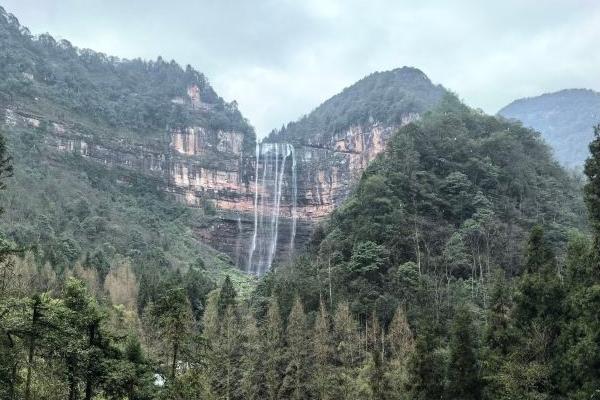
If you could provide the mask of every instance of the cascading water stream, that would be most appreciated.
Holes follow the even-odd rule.
[[[296,164],[296,160],[295,151],[294,147],[290,144],[288,144],[291,153],[292,161],[292,231],[290,243],[290,257],[292,256],[295,248],[295,239],[297,224],[297,185]]]
[[[254,230],[250,247],[246,272],[257,275],[262,275],[270,269],[276,254],[280,227],[280,217],[282,205],[282,199],[291,206],[290,255],[293,251],[296,232],[297,206],[297,189],[296,160],[293,146],[289,144],[269,143],[257,144],[256,153],[255,178],[254,187],[255,191],[254,200]],[[291,166],[288,161],[291,157]],[[287,188],[284,196],[284,187]],[[291,183],[289,177],[291,171]],[[262,176],[259,175],[262,169]]]
[[[257,235],[258,219],[258,200],[259,196],[258,187],[258,178],[260,151],[260,145],[257,141],[255,155],[256,153],[255,178],[255,186],[254,209],[254,227],[252,240],[249,255],[247,268],[247,272],[251,272],[252,266],[252,260],[253,254],[256,248]]]

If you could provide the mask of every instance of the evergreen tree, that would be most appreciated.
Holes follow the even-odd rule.
[[[204,335],[207,341],[208,378],[214,393],[221,398],[232,399],[240,398],[242,389],[239,384],[242,378],[240,365],[242,356],[243,346],[242,326],[239,313],[231,291],[227,288],[232,282],[224,284],[220,290],[211,292],[208,297],[207,304],[203,319]],[[224,304],[228,304],[222,314],[219,312]]]
[[[501,397],[502,389],[502,385],[498,375],[502,365],[515,343],[514,333],[512,330],[511,311],[513,307],[510,290],[503,271],[498,271],[495,277],[490,296],[486,327],[484,333],[485,346],[483,350],[484,355],[482,363],[485,398],[493,399]]]
[[[509,386],[505,389],[519,396],[551,396],[556,389],[555,375],[558,371],[551,369],[558,356],[557,342],[565,318],[564,309],[564,288],[558,276],[556,259],[544,236],[544,230],[537,226],[532,229],[528,242],[524,274],[520,277],[515,298],[514,320],[515,326],[515,338],[520,341],[514,348],[503,367],[506,377],[504,384]],[[522,380],[523,385],[516,385],[518,373],[531,377],[527,380]]]
[[[214,283],[208,277],[205,271],[198,266],[199,262],[196,262],[195,265],[190,266],[184,277],[185,286],[187,294],[192,310],[195,321],[201,321],[206,304],[206,298],[209,292],[213,290],[215,287]]]
[[[594,127],[595,136],[589,147],[590,151],[590,155],[585,164],[584,172],[588,178],[588,182],[584,187],[585,199],[589,213],[592,227],[593,227],[595,236],[596,262],[598,262],[600,251],[600,124]]]
[[[351,313],[348,302],[343,302],[337,305],[333,320],[333,343],[336,368],[334,374],[337,383],[338,397],[346,399],[354,398],[357,394],[356,385],[356,376],[358,372],[358,366],[361,359],[361,346],[358,331],[358,325]]]
[[[67,371],[69,400],[79,399],[79,382],[83,380],[85,384],[85,400],[91,400],[94,395],[94,389],[106,371],[103,368],[103,348],[106,344],[102,337],[101,327],[102,315],[95,300],[87,292],[84,283],[71,277],[66,283],[63,295],[64,303],[69,313],[64,326],[65,333],[68,340],[63,349],[63,355]]]
[[[309,358],[309,345],[306,316],[300,299],[296,297],[296,300],[289,315],[286,334],[286,358],[287,364],[279,395],[280,397],[295,400],[307,399],[311,397],[309,390],[310,373],[312,367]]]
[[[463,305],[458,308],[453,322],[450,341],[450,358],[448,368],[448,399],[465,400],[477,400],[481,399],[482,385],[477,347],[477,340],[470,310]]]
[[[278,395],[283,373],[283,345],[284,335],[279,306],[276,298],[272,297],[270,300],[265,323],[263,325],[262,330],[262,353],[265,358],[265,381],[268,400],[276,400]]]
[[[312,353],[314,354],[315,368],[314,380],[315,387],[315,391],[319,399],[332,399],[334,396],[332,377],[332,369],[331,365],[333,356],[329,316],[323,302],[321,300],[318,314],[315,323],[314,332],[312,336],[313,340],[313,346]]]
[[[408,384],[408,368],[409,362],[414,352],[415,345],[413,335],[404,311],[402,307],[398,307],[395,312],[394,316],[388,329],[387,340],[389,351],[389,366],[386,373],[386,379],[390,386],[389,388],[391,397],[397,399],[405,398],[405,388]]]
[[[184,288],[175,286],[167,288],[154,304],[149,305],[147,312],[150,318],[150,328],[157,331],[166,349],[168,356],[169,376],[173,383],[176,378],[178,364],[181,354],[184,350],[193,328],[193,319],[190,305]]]
[[[153,371],[150,364],[145,356],[138,338],[132,334],[127,337],[123,350],[116,359],[110,360],[108,365],[109,373],[103,387],[105,395],[111,400],[119,400],[125,398],[132,400],[150,400],[155,389]]]
[[[227,275],[224,280],[222,285],[220,289],[218,301],[218,309],[219,315],[223,316],[228,307],[236,305],[236,298],[237,294],[234,287],[229,275]]]
[[[555,339],[559,331],[560,322],[563,315],[563,302],[564,292],[558,275],[556,258],[544,237],[544,232],[541,227],[537,226],[532,229],[528,243],[525,266],[525,272],[520,279],[515,300],[515,321],[523,336],[527,336],[527,328],[533,323],[537,323],[546,330],[551,340]]]
[[[594,241],[580,233],[575,233],[571,235],[567,252],[567,262],[565,274],[565,284],[568,289],[565,314],[569,317],[563,327],[559,341],[558,353],[560,357],[555,367],[558,371],[560,390],[570,399],[589,399],[597,396],[600,385],[600,371],[598,367],[600,363],[600,323],[598,319],[598,310],[600,306],[600,280],[597,271],[597,259]]]
[[[257,399],[265,399],[267,396],[267,388],[265,380],[266,371],[265,369],[266,357],[262,351],[261,344],[260,332],[253,314],[248,310],[244,310],[242,323],[241,364],[241,378],[240,385],[243,398],[248,400]]]
[[[445,363],[443,358],[439,351],[436,338],[432,331],[433,321],[423,322],[424,329],[416,333],[415,350],[409,362],[409,379],[407,387],[410,399],[417,400],[432,400],[443,399],[445,391],[444,378]]]

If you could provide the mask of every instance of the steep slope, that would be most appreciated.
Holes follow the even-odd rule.
[[[40,263],[49,262],[59,271],[79,261],[95,267],[102,278],[111,262],[122,257],[130,257],[138,272],[169,269],[185,269],[200,257],[210,269],[228,269],[232,263],[218,258],[219,253],[200,241],[194,231],[204,229],[214,221],[214,200],[220,193],[196,197],[186,184],[189,170],[216,186],[214,177],[235,173],[241,182],[247,159],[243,150],[254,148],[255,134],[233,103],[227,103],[216,95],[203,75],[189,67],[183,69],[174,62],[157,61],[123,60],[76,48],[64,40],[57,42],[48,34],[34,37],[11,15],[0,9],[0,114],[15,166],[15,177],[8,183],[9,189],[4,195],[8,212],[2,222],[4,232],[21,246],[34,249]],[[177,199],[187,199],[196,206],[193,210],[184,206]]]
[[[188,262],[195,247],[189,240],[200,241],[228,254],[235,266],[260,275],[274,263],[286,260],[308,240],[315,222],[329,215],[346,197],[368,163],[383,149],[392,132],[433,107],[446,92],[442,87],[433,85],[423,73],[413,67],[372,74],[333,97],[303,119],[272,135],[256,150],[254,131],[237,109],[235,102],[227,103],[216,94],[203,75],[189,67],[183,69],[174,62],[117,59],[91,50],[75,48],[66,40],[56,41],[48,34],[33,37],[12,15],[0,10],[0,43],[3,57],[0,66],[0,95],[5,125],[15,157],[31,177],[59,176],[74,182],[53,202],[69,204],[86,192],[118,198],[124,190],[129,196],[127,203],[136,203],[151,190],[162,208],[188,206],[177,225],[183,224],[189,237],[160,239],[170,264],[181,266]],[[10,221],[10,235],[25,244],[37,246],[43,240],[30,238],[23,231],[36,230],[40,214],[49,213],[44,201],[52,185],[41,185],[17,174],[12,195],[29,191],[30,198]],[[97,253],[105,243],[118,242],[116,254],[127,254],[129,239],[101,235],[91,241],[74,226],[67,227],[64,220],[48,221],[55,233],[51,243],[60,242],[64,236],[71,238],[82,249],[75,254]],[[124,215],[110,217],[127,231],[142,223]],[[178,253],[179,246],[165,241],[183,243],[184,252]],[[170,217],[148,208],[165,220]],[[102,210],[92,213],[102,221]],[[150,227],[139,228],[146,233]]]
[[[600,93],[585,89],[568,89],[535,97],[516,100],[500,110],[498,114],[505,117],[520,120],[525,126],[538,130],[553,149],[558,160],[565,166],[572,168],[581,168],[588,155],[587,145],[593,139],[593,128],[600,120]]]
[[[432,84],[425,74],[414,68],[405,67],[390,71],[374,73],[364,78],[325,102],[299,121],[290,123],[279,131],[273,131],[257,150],[257,160],[254,185],[255,197],[254,208],[262,211],[254,214],[254,227],[249,256],[249,266],[263,272],[269,268],[273,260],[272,250],[275,246],[284,254],[293,254],[295,244],[301,246],[307,239],[312,225],[330,214],[345,199],[365,168],[385,147],[393,132],[407,123],[419,119],[421,115],[434,107],[447,92],[444,88]],[[265,211],[277,217],[265,220],[262,216]]]
[[[351,127],[368,127],[378,124],[385,126],[399,126],[408,120],[433,108],[440,100],[447,91],[441,85],[434,85],[423,72],[415,68],[404,67],[389,71],[377,72],[367,76],[326,101],[310,113],[296,122],[291,122],[285,127],[278,131],[274,131],[269,135],[269,140],[284,140],[294,144],[303,144],[326,145]]]
[[[499,268],[512,275],[522,271],[525,240],[531,227],[537,224],[544,226],[548,239],[559,254],[564,251],[569,230],[573,228],[588,229],[580,185],[552,158],[550,150],[536,132],[516,124],[469,109],[451,96],[447,96],[437,108],[417,121],[400,128],[391,138],[385,151],[369,165],[350,197],[339,206],[315,234],[306,257],[300,258],[289,268],[278,268],[265,283],[264,291],[277,294],[281,304],[291,305],[298,294],[310,310],[318,311],[319,302],[349,302],[353,312],[368,320],[374,310],[384,324],[390,323],[396,306],[404,304],[410,313],[427,308],[418,299],[435,302],[433,309],[442,311],[440,318],[455,305],[453,299],[463,296],[481,304],[486,304],[488,283]]]

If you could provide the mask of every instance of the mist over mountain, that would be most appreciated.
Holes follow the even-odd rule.
[[[556,157],[564,166],[580,169],[589,154],[588,145],[593,138],[594,133],[593,128],[600,119],[600,93],[587,89],[567,89],[557,92],[549,93],[534,97],[516,100],[500,110],[497,114],[521,121],[524,125],[540,132],[553,149]]]

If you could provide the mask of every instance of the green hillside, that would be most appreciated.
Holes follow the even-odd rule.
[[[366,125],[374,123],[380,123],[390,126],[399,126],[404,118],[411,114],[420,114],[433,108],[440,100],[447,91],[441,85],[434,85],[423,72],[415,68],[405,67],[388,71],[376,72],[365,77],[326,101],[311,112],[295,122],[290,122],[280,130],[272,132],[268,140],[288,141],[292,143],[305,143],[309,142],[320,143],[326,142],[334,135],[353,125]]]
[[[174,271],[186,271],[190,265],[202,259],[216,279],[226,272],[239,276],[238,280],[248,280],[231,267],[227,258],[196,240],[192,230],[210,219],[211,209],[190,209],[178,204],[163,191],[157,178],[116,166],[110,168],[69,152],[57,152],[48,139],[59,124],[96,140],[125,146],[134,143],[161,148],[169,145],[165,138],[167,126],[186,126],[193,123],[217,129],[234,129],[245,133],[247,145],[252,147],[255,139],[253,130],[234,105],[218,97],[204,76],[190,67],[184,69],[174,62],[120,59],[73,46],[66,40],[56,41],[48,33],[35,37],[12,16],[0,8],[0,96],[2,128],[16,173],[6,183],[8,190],[1,195],[6,212],[0,226],[7,238],[33,254],[38,265],[50,264],[60,277],[78,262],[95,270],[102,282],[113,263],[128,257],[139,279],[148,274],[165,276]],[[184,101],[172,102],[176,98],[187,99],[186,89],[191,85],[197,85],[202,107],[193,109]],[[10,117],[16,113],[34,118],[41,123],[17,123]]]

